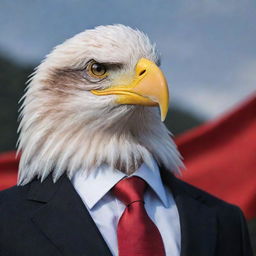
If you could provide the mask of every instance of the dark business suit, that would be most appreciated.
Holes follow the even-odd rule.
[[[68,178],[64,174],[55,185],[50,176],[42,183],[36,180],[24,186],[16,187],[0,192],[0,256],[59,256],[63,255],[70,256],[106,256],[111,255],[110,251],[96,226]],[[162,179],[172,191],[178,208],[181,225],[181,256],[251,256],[252,254],[245,220],[240,210],[235,206],[226,203],[176,178],[166,171],[162,170]]]

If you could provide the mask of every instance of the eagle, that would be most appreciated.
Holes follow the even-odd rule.
[[[166,79],[160,68],[160,57],[155,45],[151,43],[147,35],[137,29],[119,24],[98,27],[86,30],[65,41],[53,49],[35,70],[28,82],[20,110],[20,116],[18,150],[21,154],[18,178],[18,185],[25,185],[36,177],[42,181],[51,174],[55,183],[65,173],[70,179],[78,170],[82,170],[85,174],[104,164],[130,175],[143,163],[152,168],[154,158],[159,165],[174,173],[178,173],[183,166],[182,158],[173,140],[172,135],[163,122],[167,114],[169,102],[169,92]]]

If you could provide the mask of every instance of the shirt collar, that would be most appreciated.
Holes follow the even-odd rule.
[[[74,176],[71,181],[84,203],[91,209],[96,205],[98,201],[108,193],[115,184],[125,177],[127,177],[127,175],[115,169],[113,169],[109,166],[104,164],[97,168],[91,170],[89,174],[85,174],[85,172],[81,171],[77,172]],[[137,176],[145,180],[158,197],[161,200],[165,207],[168,207],[169,202],[162,182],[159,170],[157,164],[153,159],[153,165],[150,169],[144,162],[139,169],[134,172],[131,176]]]
[[[161,178],[159,169],[157,164],[155,160],[153,160],[153,169],[148,167],[146,164],[142,164],[140,168],[130,176],[137,176],[145,180],[151,188],[156,194],[160,200],[161,200],[165,207],[168,207],[169,202],[168,201],[164,186],[163,185]]]

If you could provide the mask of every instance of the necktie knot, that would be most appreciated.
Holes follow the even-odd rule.
[[[132,177],[123,179],[120,181],[114,186],[112,190],[115,196],[121,201],[128,206],[129,205],[134,202],[139,201],[143,201],[144,199],[144,193],[147,185],[145,181],[138,177],[134,176]]]

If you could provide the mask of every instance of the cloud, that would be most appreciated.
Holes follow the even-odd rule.
[[[210,119],[216,117],[226,111],[228,111],[231,109],[241,101],[247,99],[251,94],[256,93],[256,59],[243,64],[239,66],[232,77],[228,82],[224,81],[217,86],[213,84],[196,84],[182,85],[178,88],[176,88],[174,100],[175,102],[179,102],[184,107],[195,113],[199,113],[202,118]]]

